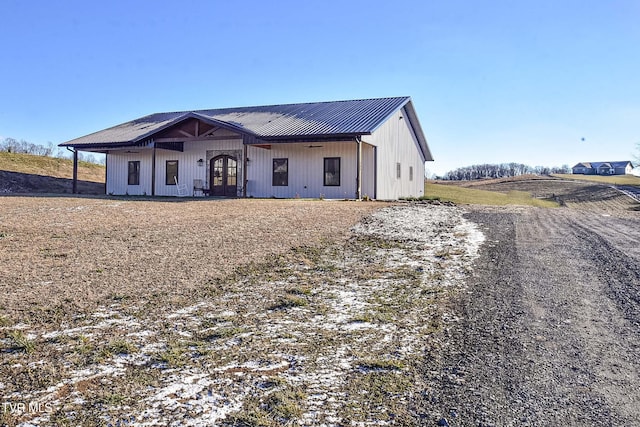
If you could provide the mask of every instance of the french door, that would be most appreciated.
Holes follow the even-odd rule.
[[[214,196],[220,196],[237,197],[237,160],[233,157],[225,155],[221,155],[211,159],[210,166],[210,176],[211,194]]]

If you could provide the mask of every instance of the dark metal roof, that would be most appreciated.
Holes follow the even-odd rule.
[[[277,105],[156,113],[63,143],[59,146],[71,146],[79,149],[140,144],[149,139],[156,133],[185,119],[195,117],[261,140],[286,140],[312,138],[346,137],[371,134],[394,113],[404,106],[409,111],[411,124],[427,159],[432,159],[425,138],[412,105],[410,97],[384,98]]]
[[[613,162],[584,162],[576,164],[573,168],[582,167],[597,169],[601,167],[612,168],[626,168],[630,163],[632,168],[633,166],[632,162],[628,161],[617,161]]]
[[[396,111],[409,101],[409,97],[389,98],[312,103],[248,107],[195,111],[196,113],[240,127],[249,131],[258,137],[266,138],[291,137],[342,134],[367,134],[372,132],[391,114]]]

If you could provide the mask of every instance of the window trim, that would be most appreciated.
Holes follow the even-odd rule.
[[[176,185],[176,180],[172,179],[175,176],[176,179],[178,179],[179,173],[179,161],[177,160],[166,160],[165,163],[165,185]],[[174,175],[169,176],[169,170],[170,164],[172,164],[175,163],[175,175]]]
[[[141,162],[138,160],[134,161],[128,161],[128,178],[127,185],[132,186],[136,185],[140,185],[140,176]],[[131,170],[133,165],[133,171]]]
[[[272,186],[288,186],[288,177],[289,173],[288,166],[288,158],[272,158]],[[285,168],[284,172],[276,172],[276,162],[284,162],[284,168]],[[277,180],[275,176],[280,176],[284,174],[284,179]]]
[[[323,164],[323,185],[327,187],[339,187],[341,184],[341,157],[324,157]],[[327,170],[327,161],[337,161],[337,173],[334,174],[337,175],[337,183],[328,183],[327,176],[328,171]]]

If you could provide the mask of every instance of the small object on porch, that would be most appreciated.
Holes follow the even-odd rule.
[[[178,195],[178,196],[182,197],[184,196],[188,196],[188,188],[186,184],[179,184],[178,181],[177,177],[174,176],[174,180],[176,184]]]
[[[205,194],[203,180],[201,179],[194,179],[193,184],[193,194],[194,198],[199,192],[203,197]]]

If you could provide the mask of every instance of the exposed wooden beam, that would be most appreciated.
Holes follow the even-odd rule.
[[[204,137],[209,136],[214,134],[216,132],[222,129],[218,127],[213,127],[201,135],[199,136]]]
[[[178,132],[183,135],[189,138],[192,138],[196,136],[194,135],[193,135],[181,129],[177,129]]]

